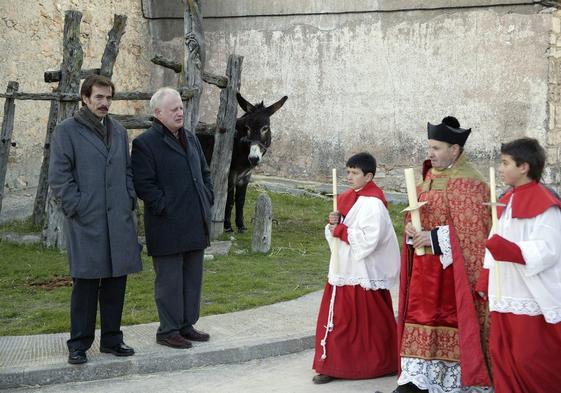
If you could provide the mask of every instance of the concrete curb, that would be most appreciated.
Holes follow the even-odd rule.
[[[66,365],[46,366],[41,367],[7,368],[0,373],[0,389],[39,385],[45,385],[113,378],[133,374],[146,374],[160,372],[168,372],[214,365],[238,363],[275,356],[285,355],[310,349],[314,347],[314,334],[312,332],[303,336],[297,335],[276,340],[261,339],[254,342],[238,343],[226,348],[205,350],[201,347],[189,350],[172,350],[167,354],[151,354],[137,355],[126,358],[113,357],[76,366]]]
[[[211,341],[202,343],[194,342],[193,348],[185,350],[170,348],[156,344],[154,337],[159,323],[153,323],[122,327],[125,342],[135,348],[136,354],[130,357],[117,357],[99,352],[99,330],[92,346],[87,352],[88,362],[82,365],[71,365],[67,363],[66,341],[68,333],[49,334],[30,336],[0,336],[0,389],[88,381],[111,378],[127,375],[185,370],[197,367],[236,363],[299,352],[314,347],[315,323],[322,293],[317,291],[294,300],[232,313],[202,317],[196,327],[211,334]]]

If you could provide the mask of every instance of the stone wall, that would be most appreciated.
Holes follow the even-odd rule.
[[[546,143],[548,158],[548,163],[544,178],[546,182],[553,185],[559,193],[561,190],[561,11],[556,11],[552,14],[551,23],[552,23],[551,32],[550,47],[546,55],[549,62],[549,84],[547,113],[548,119],[546,126],[548,130],[547,134]]]
[[[453,114],[474,131],[465,149],[483,170],[496,161],[500,143],[524,135],[536,137],[547,147],[549,163],[545,180],[559,188],[561,181],[561,39],[559,10],[544,7],[539,1],[508,0],[376,0],[331,0],[304,2],[299,0],[243,1],[204,0],[203,5],[208,71],[223,75],[229,53],[244,55],[241,92],[249,101],[269,104],[288,94],[290,100],[272,118],[273,144],[259,172],[271,175],[327,180],[334,166],[343,171],[345,157],[360,150],[371,150],[379,160],[378,180],[390,189],[402,189],[401,168],[420,164],[425,155],[426,121],[439,122],[444,115]],[[182,0],[100,0],[96,2],[72,0],[0,1],[0,90],[4,90],[9,80],[19,80],[21,92],[44,92],[52,88],[43,82],[43,71],[59,68],[62,54],[62,33],[65,9],[77,9],[83,12],[82,35],[85,57],[84,68],[98,67],[114,12],[130,17],[113,76],[118,90],[149,90],[165,85],[176,85],[178,76],[149,62],[156,52],[182,61]],[[9,190],[36,185],[49,106],[47,102],[17,101],[14,140],[18,146],[11,151],[7,180]],[[207,86],[202,101],[202,121],[214,122],[219,100],[217,87]],[[141,113],[148,110],[144,102],[115,103],[112,113]]]
[[[267,105],[284,95],[289,95],[288,103],[272,118],[273,144],[260,171],[267,174],[301,178],[327,179],[333,166],[343,169],[345,158],[357,151],[370,150],[380,162],[379,180],[391,189],[402,189],[401,168],[420,164],[425,155],[427,121],[437,123],[446,115],[453,114],[459,118],[463,126],[474,128],[465,150],[487,174],[489,165],[497,162],[500,143],[524,135],[535,137],[548,146],[550,163],[559,162],[559,136],[554,131],[548,117],[554,106],[552,99],[559,96],[558,86],[550,77],[559,73],[555,44],[550,44],[552,31],[556,26],[557,12],[534,1],[484,1],[480,0],[436,1],[345,1],[304,2],[288,0],[267,2],[240,0],[234,4],[216,0],[206,0],[204,4],[204,26],[207,45],[207,70],[223,74],[228,54],[233,52],[244,56],[241,93],[252,102],[264,100]],[[157,27],[157,36],[172,55],[180,46],[181,25],[173,25],[179,2],[169,0],[167,9],[147,9],[166,21],[152,20],[151,24]],[[216,89],[208,88],[203,101],[203,120],[213,122],[218,101]],[[547,180],[559,184],[559,169],[548,170]],[[163,2],[143,1],[159,5]]]
[[[84,61],[83,68],[95,68],[100,66],[100,62],[105,46],[107,34],[112,27],[114,14],[124,14],[128,16],[127,26],[121,42],[120,52],[114,70],[114,80],[117,90],[134,90],[149,91],[151,84],[151,65],[150,60],[152,53],[147,20],[142,17],[142,11],[137,1],[101,0],[94,1],[60,0],[56,1],[38,0],[11,1],[7,0],[0,0],[0,65],[0,91],[5,89],[9,80],[17,80],[20,85],[20,91],[29,92],[49,92],[56,84],[48,84],[43,81],[43,71],[59,69],[62,58],[62,42],[65,9],[82,11],[81,40],[84,52]],[[17,101],[16,103],[16,113],[13,140],[17,143],[17,147],[11,149],[6,182],[8,191],[36,185],[42,158],[42,152],[50,103],[43,101]],[[145,104],[141,102],[122,103],[114,102],[111,112],[132,114],[145,112]],[[3,109],[3,98],[0,103]]]

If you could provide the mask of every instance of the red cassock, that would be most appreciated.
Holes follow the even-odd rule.
[[[349,286],[337,286],[334,306],[333,331],[329,333],[326,343],[326,349],[327,357],[322,361],[322,353],[321,340],[324,338],[333,286],[327,283],[324,292],[318,316],[316,332],[316,350],[314,358],[313,367],[318,373],[345,379],[367,379],[391,374],[397,372],[396,324],[392,304],[391,296],[388,290],[366,290],[359,285]]]
[[[399,249],[396,236],[387,210],[383,193],[374,183],[370,183],[359,191],[349,190],[338,197],[338,209],[344,217],[343,223],[336,228],[335,235],[340,239],[337,251],[338,259],[338,268],[334,268],[332,256],[328,281],[325,287],[317,321],[316,338],[316,349],[313,363],[313,367],[318,373],[345,379],[366,379],[391,374],[397,372],[396,325],[389,288],[396,284],[399,270]],[[331,247],[334,239],[326,228],[326,237]]]
[[[500,201],[507,207],[499,209],[500,218],[497,233],[488,240],[485,267],[490,269],[488,291],[490,306],[491,327],[489,343],[495,393],[540,393],[561,392],[561,202],[540,183],[532,182],[512,189]],[[494,281],[497,267],[501,270],[500,281]]]

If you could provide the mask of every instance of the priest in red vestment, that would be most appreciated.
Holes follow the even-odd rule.
[[[398,347],[400,359],[400,367],[397,392],[444,392],[449,393],[489,391],[491,383],[486,359],[487,305],[474,289],[482,269],[486,241],[490,225],[490,209],[484,203],[489,201],[489,189],[482,176],[466,158],[462,149],[472,129],[461,129],[457,118],[447,117],[438,125],[428,124],[428,159],[423,166],[423,182],[417,186],[418,200],[427,203],[420,208],[422,230],[416,232],[406,216],[405,241],[402,253],[398,326]],[[424,248],[425,256],[415,255],[414,248]]]
[[[561,202],[545,187],[539,183],[546,159],[545,151],[534,138],[521,138],[501,146],[501,162],[499,170],[505,184],[512,187],[500,200],[504,206],[498,209],[499,219],[495,234],[488,239],[484,265],[489,273],[487,288],[485,284],[486,276],[482,275],[480,289],[488,290],[491,324],[489,343],[495,393],[548,393],[561,391],[561,278]]]

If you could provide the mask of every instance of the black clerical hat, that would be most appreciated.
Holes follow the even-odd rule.
[[[460,124],[456,118],[451,116],[448,116],[443,119],[441,124],[435,125],[427,122],[428,139],[431,139],[446,142],[452,144],[457,144],[463,147],[472,129],[464,129],[460,128]]]

